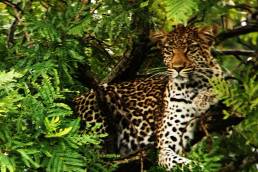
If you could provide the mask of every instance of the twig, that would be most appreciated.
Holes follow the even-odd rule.
[[[98,59],[101,61],[103,61],[104,58],[108,59],[108,65],[109,65],[113,64],[114,60],[114,59],[111,54],[106,50],[110,47],[112,47],[104,42],[105,41],[100,40],[97,38],[91,35],[88,34],[82,38],[71,35],[69,35],[69,37],[75,39],[79,41],[81,45],[88,46],[90,46],[94,48],[100,52],[102,56],[103,55],[105,56],[101,58]]]
[[[145,156],[146,158],[145,150],[147,149],[142,149],[138,151],[137,151],[132,154],[128,155],[127,156],[122,158],[118,160],[112,161],[115,163],[119,165],[124,164],[131,163],[129,162],[135,161],[143,161],[144,158]],[[143,162],[142,162],[141,167],[142,165],[141,170],[143,167]]]
[[[133,161],[140,160],[140,155],[138,155],[128,158],[123,159],[114,161],[113,162],[119,165],[124,164],[126,164]]]
[[[12,2],[8,0],[4,0],[1,2],[13,8],[17,11],[22,11],[18,5],[13,3],[14,2]]]
[[[90,14],[94,14],[97,9],[101,7],[102,3],[98,3],[100,4],[97,4],[94,8],[90,10]]]
[[[9,6],[14,9],[14,12],[15,16],[14,14],[15,19],[10,28],[8,35],[8,39],[7,44],[9,48],[12,45],[10,44],[14,44],[14,35],[16,34],[14,34],[16,30],[18,24],[22,22],[21,18],[23,13],[23,11],[18,5],[11,2],[7,0],[3,0],[5,1],[1,2]],[[24,34],[25,39],[30,43],[30,39],[29,35],[27,31],[25,31]],[[29,3],[31,3],[30,1]]]
[[[17,4],[15,4],[7,0],[3,0],[5,1],[1,2],[9,6],[14,9],[14,17],[15,19],[11,25],[11,26],[9,30],[8,37],[7,46],[10,47],[13,43],[14,45],[14,34],[16,30],[16,28],[18,24],[21,20],[21,17],[22,11]]]
[[[200,120],[201,127],[205,134],[205,136],[209,137],[209,133],[207,129],[207,126],[205,126],[206,121],[205,118],[207,118],[205,114],[203,113],[199,116],[201,117]]]
[[[240,37],[238,37],[236,38],[238,43],[242,44],[243,46],[244,47],[251,50],[254,49],[256,49],[256,47],[255,47],[251,45],[250,45],[242,40],[241,41]]]
[[[144,158],[142,153],[141,151],[140,158],[141,158],[140,161],[141,166],[140,171],[143,172],[144,170],[144,160],[143,162]]]
[[[211,150],[212,148],[212,138],[209,133],[208,130],[207,119],[207,115],[206,117],[205,113],[203,113],[199,116],[201,116],[200,121],[201,128],[204,133],[204,137],[205,136],[207,137],[208,147],[207,145],[208,150]]]

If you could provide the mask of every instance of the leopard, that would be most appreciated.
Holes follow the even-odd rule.
[[[115,83],[109,83],[101,84],[100,86],[104,93],[104,100],[113,114],[103,116],[97,100],[97,96],[96,91],[92,90],[74,98],[76,112],[83,122],[93,125],[97,123],[101,123],[100,132],[105,132],[111,121],[115,127],[117,136],[116,141],[118,152],[122,155],[127,155],[150,146],[154,146],[158,152],[157,159],[158,164],[169,170],[178,165],[183,165],[188,164],[192,161],[185,157],[185,151],[191,146],[190,144],[194,137],[194,133],[201,115],[206,113],[210,107],[218,102],[213,92],[209,80],[213,77],[222,77],[222,70],[219,64],[211,53],[211,49],[214,42],[217,30],[214,26],[206,26],[200,27],[192,26],[176,25],[172,31],[168,32],[163,30],[155,31],[150,33],[150,40],[156,44],[161,53],[166,69],[166,74],[162,74],[151,77],[137,79],[130,81]]]

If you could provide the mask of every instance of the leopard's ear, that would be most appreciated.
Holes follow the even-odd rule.
[[[150,35],[149,37],[151,41],[158,44],[159,45],[163,45],[166,41],[168,37],[168,32],[164,31],[165,30],[162,30],[158,31],[152,31],[151,30]]]
[[[214,41],[218,31],[218,26],[216,25],[212,25],[214,26],[207,26],[199,29],[198,32],[199,37],[206,43],[211,46],[212,45]]]

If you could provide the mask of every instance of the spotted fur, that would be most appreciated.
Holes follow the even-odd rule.
[[[118,137],[117,144],[121,154],[124,155],[131,153],[147,146],[155,144],[158,150],[158,163],[168,169],[172,168],[177,164],[185,164],[190,161],[183,157],[184,151],[188,146],[189,142],[193,137],[193,133],[200,115],[208,110],[210,106],[216,103],[216,99],[211,91],[208,79],[214,76],[221,76],[222,74],[220,67],[210,53],[210,49],[214,35],[212,26],[199,29],[191,26],[186,27],[179,25],[171,33],[161,32],[152,33],[152,40],[156,42],[161,49],[165,64],[167,67],[167,76],[162,75],[145,79],[141,79],[132,81],[113,84],[105,84],[101,86],[105,93],[105,99],[113,113],[113,118],[118,121],[117,130]],[[92,91],[75,98],[76,108],[77,114],[88,123],[94,123],[99,122],[103,123],[102,131],[104,131],[106,126],[106,118],[100,115],[100,110],[96,102],[96,94]]]

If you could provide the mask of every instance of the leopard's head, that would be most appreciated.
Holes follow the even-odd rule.
[[[195,28],[197,27],[179,25],[171,32],[166,32],[162,31],[151,33],[151,39],[157,42],[158,46],[161,50],[164,60],[164,62],[168,69],[168,73],[172,78],[182,80],[188,80],[190,76],[199,75],[204,75],[209,78],[213,73],[211,67],[214,66],[214,62],[210,52],[210,49],[213,43],[215,36],[216,29],[213,27]]]

